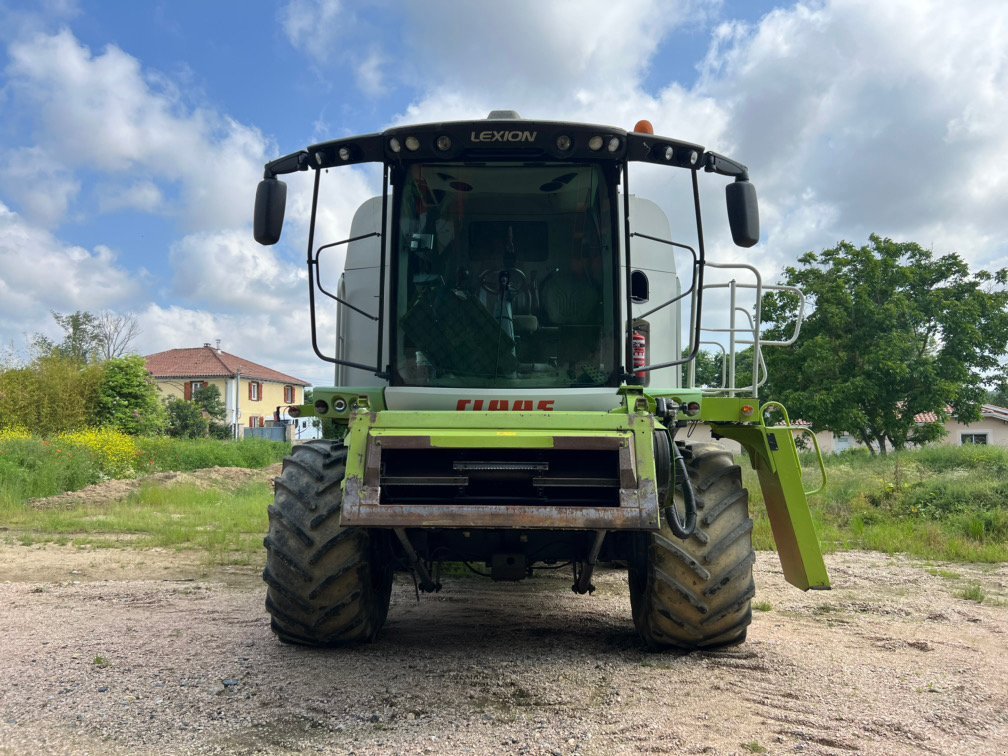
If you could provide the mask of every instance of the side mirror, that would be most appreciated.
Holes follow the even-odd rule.
[[[256,193],[254,213],[254,237],[257,242],[263,245],[272,245],[278,242],[280,238],[284,221],[287,187],[285,183],[275,178],[267,178],[259,182]]]
[[[759,241],[759,215],[757,197],[755,187],[747,180],[737,180],[726,186],[726,201],[729,222],[734,243],[738,246],[745,247],[751,247]]]

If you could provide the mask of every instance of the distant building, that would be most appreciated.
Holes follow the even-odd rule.
[[[280,405],[304,403],[304,388],[312,385],[305,381],[203,343],[202,347],[173,349],[145,356],[146,366],[164,397],[174,396],[189,401],[195,389],[212,385],[218,386],[226,406],[226,420],[240,437],[240,427],[261,428],[272,422],[275,408]]]

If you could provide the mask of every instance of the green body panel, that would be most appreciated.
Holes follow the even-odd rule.
[[[713,423],[712,430],[719,435],[739,442],[748,453],[758,476],[785,579],[802,590],[830,588],[830,582],[812,520],[803,484],[800,464],[792,433],[789,427],[767,427],[762,425],[724,424]]]
[[[701,408],[699,420],[706,423],[725,422],[754,422],[756,418],[756,412],[759,403],[751,397],[704,397],[701,402]],[[744,412],[745,407],[749,407],[749,413]]]

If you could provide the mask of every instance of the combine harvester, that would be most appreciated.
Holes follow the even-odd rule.
[[[810,516],[793,431],[781,405],[757,402],[756,390],[764,376],[759,308],[766,287],[753,266],[716,264],[706,260],[698,182],[700,171],[733,179],[726,185],[727,215],[735,245],[752,247],[760,236],[756,193],[745,166],[697,145],[655,135],[646,120],[631,131],[589,124],[524,120],[511,111],[494,111],[486,120],[410,126],[318,144],[268,163],[256,196],[254,236],[261,245],[279,241],[287,195],[280,174],[315,171],[307,256],[312,339],[318,357],[336,365],[336,387],[314,389],[313,403],[283,411],[320,418],[326,439],[296,446],[284,465],[270,512],[265,579],[273,629],[285,641],[315,646],[368,641],[377,635],[387,616],[394,571],[409,571],[421,592],[437,591],[442,562],[479,563],[494,581],[519,581],[541,566],[572,565],[574,592],[591,593],[593,569],[600,562],[627,566],[634,625],[648,646],[696,649],[739,643],[745,639],[754,595],[752,525],[740,469],[720,444],[688,440],[695,423],[742,445],[757,471],[786,580],[801,589],[830,587]],[[329,169],[366,163],[383,166],[382,194],[359,207],[346,241],[317,240],[320,183]],[[691,244],[674,240],[669,221],[657,204],[628,193],[631,162],[687,172],[692,188]],[[716,287],[729,304],[725,371],[720,389],[694,388],[695,360],[704,337],[702,303]],[[339,333],[320,334],[316,304],[335,299]],[[704,283],[710,267],[742,270],[754,283]],[[737,344],[751,346],[753,368],[740,387],[734,369]],[[324,264],[337,264],[342,251],[346,260],[335,288],[320,273]],[[740,288],[754,297],[751,311],[737,305]]]

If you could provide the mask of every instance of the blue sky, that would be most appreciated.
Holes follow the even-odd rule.
[[[224,349],[322,385],[330,382],[331,370],[310,353],[303,264],[308,182],[294,176],[284,240],[274,248],[261,248],[251,240],[251,204],[264,161],[322,139],[380,130],[393,124],[482,117],[493,108],[513,108],[529,117],[609,123],[627,128],[647,116],[661,133],[698,142],[747,162],[760,193],[764,238],[750,251],[736,250],[715,232],[710,241],[716,257],[756,261],[770,279],[803,252],[879,233],[962,254],[975,268],[1008,266],[1008,45],[1008,8],[1001,0],[942,3],[917,0],[760,3],[689,0],[450,2],[446,0],[292,0],[288,2],[109,2],[62,0],[27,3],[0,1],[0,355],[7,364],[26,358],[26,339],[34,332],[59,335],[50,310],[134,313],[143,331],[134,346],[143,353],[220,339]],[[373,173],[349,168],[321,214],[323,227],[334,238],[347,231],[353,211],[374,189]]]

